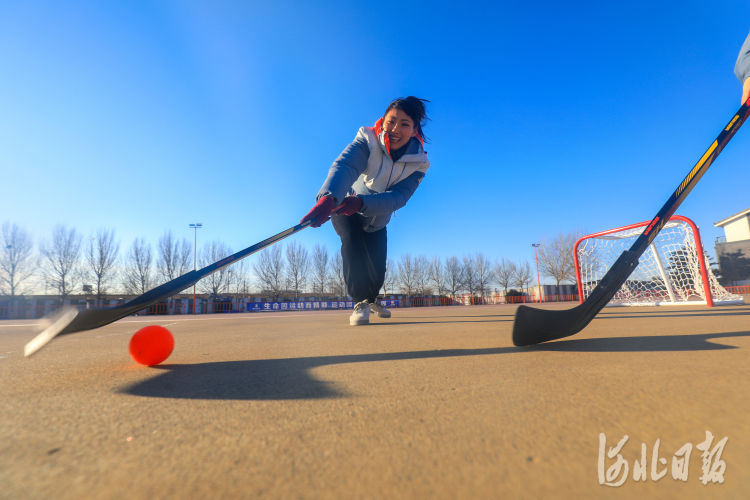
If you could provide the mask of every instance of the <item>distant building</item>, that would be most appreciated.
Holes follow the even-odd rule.
[[[725,285],[750,285],[750,208],[715,223],[714,226],[724,229],[724,239],[718,239],[716,243],[715,248],[722,280]]]

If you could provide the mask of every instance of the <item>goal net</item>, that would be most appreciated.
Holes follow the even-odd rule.
[[[608,305],[680,305],[707,304],[705,305],[743,303],[742,297],[730,293],[721,286],[711,270],[701,242],[697,226],[689,218],[673,215],[639,259],[639,264]],[[628,250],[650,221],[635,224],[584,236],[577,241],[574,250],[576,273],[580,302],[584,301],[623,251]]]

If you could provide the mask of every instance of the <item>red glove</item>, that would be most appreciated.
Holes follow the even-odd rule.
[[[328,195],[320,198],[314,207],[304,216],[300,222],[300,224],[304,223],[307,221],[311,221],[310,225],[313,227],[319,227],[330,219],[330,215],[336,205],[336,199],[332,196]]]
[[[336,214],[350,216],[358,212],[362,209],[363,203],[362,199],[358,196],[354,195],[345,197],[342,203],[338,206],[335,209]]]

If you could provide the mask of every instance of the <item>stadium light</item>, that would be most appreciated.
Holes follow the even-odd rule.
[[[197,229],[202,227],[202,223],[192,223],[188,226],[194,229],[194,272],[197,268]],[[197,285],[193,284],[193,310],[194,314],[197,314],[196,303],[196,286]]]
[[[537,251],[537,247],[541,246],[541,244],[539,243],[532,243],[532,247],[534,247],[537,274],[538,286],[538,302],[541,303],[542,299],[541,297],[542,293],[541,288],[539,271],[538,260]]]

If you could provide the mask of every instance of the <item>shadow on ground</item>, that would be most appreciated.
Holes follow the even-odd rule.
[[[696,317],[708,317],[735,316],[750,315],[750,311],[746,310],[728,310],[724,311],[698,310],[672,311],[658,313],[638,314],[626,314],[621,311],[607,311],[596,316],[596,319],[645,319],[650,320],[654,318]]]
[[[720,350],[737,348],[711,341],[725,338],[750,337],[750,331],[711,334],[579,339],[557,341],[524,348],[506,347],[475,349],[455,349],[299,358],[214,362],[210,363],[162,365],[154,369],[156,376],[121,389],[119,393],[147,397],[190,399],[243,400],[271,400],[316,399],[348,397],[347,393],[332,383],[319,380],[311,375],[310,370],[322,366],[370,362],[394,362],[403,360],[428,359],[463,356],[477,356],[507,354],[532,356],[537,352],[651,352]]]
[[[331,356],[321,356],[306,358],[272,359],[202,363],[187,365],[163,365],[152,369],[157,373],[154,377],[121,389],[119,393],[137,396],[186,399],[256,400],[318,399],[348,397],[347,393],[332,383],[319,380],[311,375],[310,370],[320,366],[356,363],[389,362],[418,359],[434,359],[461,356],[483,356],[505,354],[528,356],[538,352],[649,352],[672,351],[707,351],[737,348],[712,342],[717,339],[741,337],[750,337],[750,332],[729,332],[712,334],[601,338],[564,340],[528,347],[501,347],[481,349],[454,349]]]

